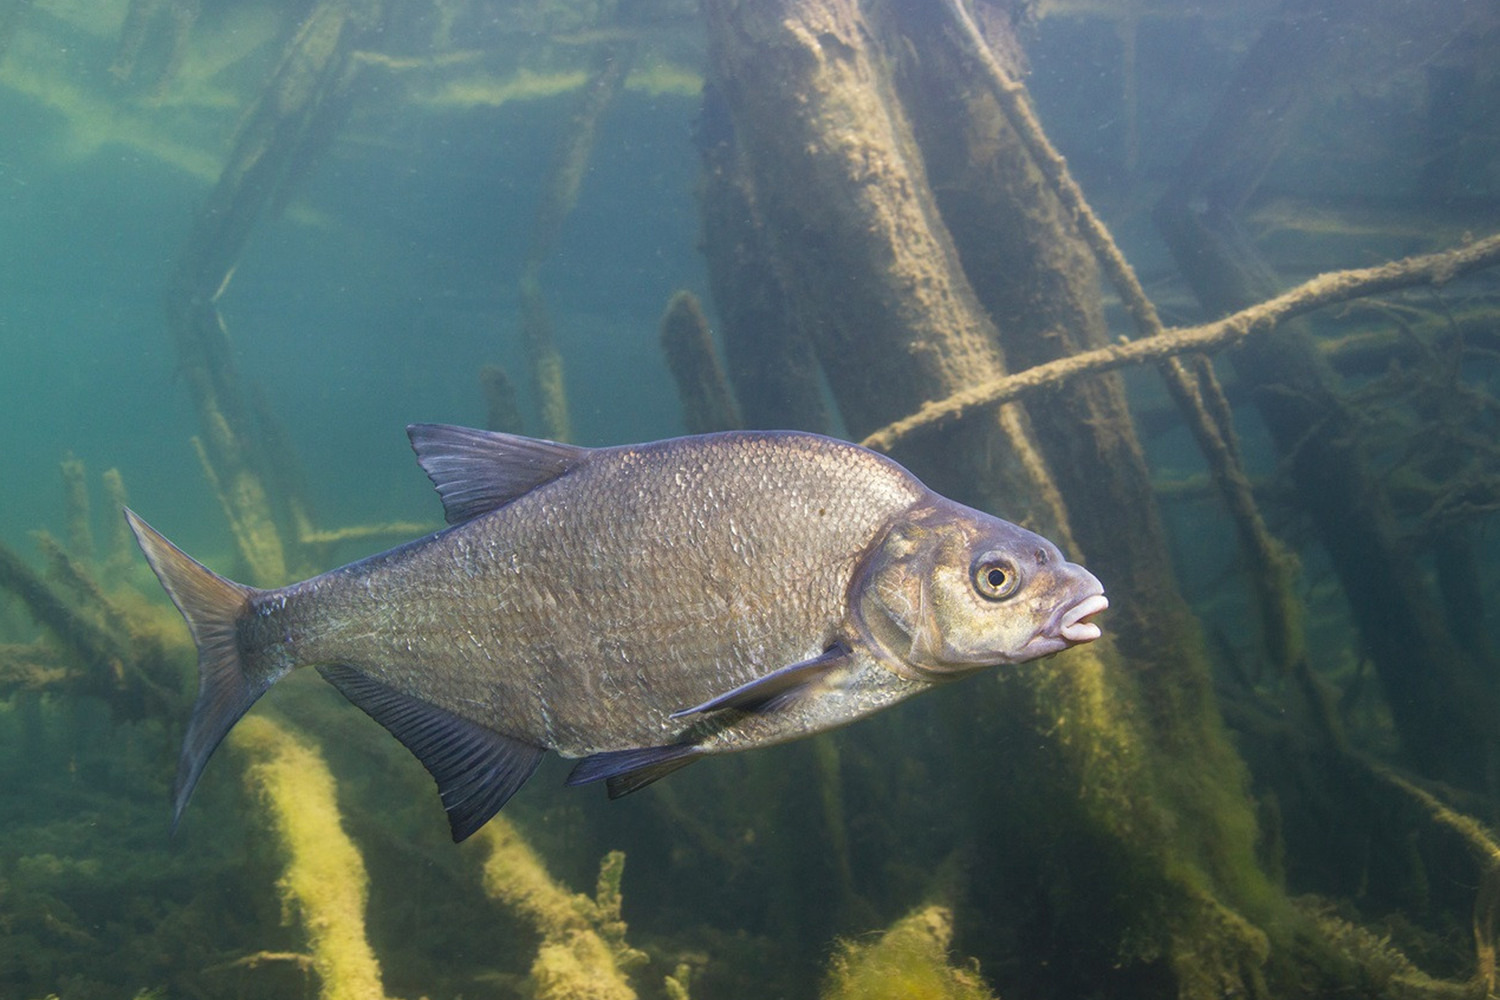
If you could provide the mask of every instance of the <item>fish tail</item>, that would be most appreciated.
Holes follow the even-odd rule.
[[[252,677],[236,640],[238,620],[247,613],[256,590],[218,576],[187,555],[127,508],[123,513],[155,575],[185,619],[198,652],[199,688],[184,740],[172,795],[172,830],[174,834],[187,802],[211,754],[227,733],[272,683],[276,677]]]

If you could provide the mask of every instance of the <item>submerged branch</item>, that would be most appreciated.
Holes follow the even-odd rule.
[[[1094,213],[1067,167],[1065,159],[1047,137],[1029,101],[1024,84],[1007,71],[995,57],[966,7],[965,0],[950,0],[949,7],[965,50],[982,68],[992,94],[1034,161],[1067,211],[1118,293],[1141,333],[1151,335],[1161,331],[1163,327],[1156,310],[1131,267],[1101,219]]]
[[[482,873],[487,894],[502,902],[534,926],[543,939],[530,972],[530,986],[534,1000],[570,1000],[585,997],[595,1000],[636,1000],[637,994],[628,981],[627,971],[648,961],[646,954],[626,944],[626,925],[620,914],[624,854],[614,850],[602,860],[595,898],[571,892],[552,877],[535,851],[508,819],[495,817],[479,831],[478,836],[492,851]]]
[[[1270,331],[1288,319],[1331,304],[1413,286],[1442,284],[1466,274],[1500,264],[1500,233],[1452,250],[1407,258],[1375,267],[1332,272],[1320,275],[1287,292],[1219,320],[1196,326],[1167,329],[1160,335],[1112,345],[1039,365],[1024,371],[971,386],[944,399],[927,402],[914,413],[872,433],[860,443],[885,452],[912,433],[954,419],[975,408],[1007,402],[1041,389],[1055,388],[1071,380],[1196,351],[1215,351],[1230,347],[1251,336]]]
[[[346,832],[338,809],[336,785],[320,751],[287,729],[261,714],[241,720],[230,740],[249,760],[245,778],[252,791],[263,800],[287,869],[279,883],[285,915],[298,914],[307,932],[312,965],[322,981],[320,995],[326,1000],[386,1000],[379,962],[367,938],[365,917],[369,881],[361,853]]]
[[[348,526],[336,529],[320,530],[305,526],[299,526],[298,541],[305,545],[331,545],[343,542],[372,538],[418,536],[433,532],[439,527],[427,522],[405,521],[388,522]]]
[[[1408,795],[1424,808],[1433,822],[1449,829],[1458,835],[1473,854],[1479,867],[1480,882],[1475,900],[1473,918],[1477,974],[1487,996],[1494,996],[1497,979],[1497,924],[1500,920],[1500,847],[1488,830],[1476,820],[1447,806],[1433,795],[1387,768],[1371,764],[1371,770],[1375,775]]]

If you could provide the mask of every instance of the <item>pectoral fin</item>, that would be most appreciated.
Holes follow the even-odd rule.
[[[496,732],[391,687],[349,666],[324,664],[316,669],[346,697],[388,730],[418,758],[437,783],[455,842],[461,842],[482,827],[533,774],[546,750]]]
[[[672,713],[671,718],[729,708],[750,712],[768,712],[780,707],[835,671],[847,666],[851,657],[851,650],[842,643],[835,643],[817,657],[782,667],[764,676],[746,683],[697,706]]]
[[[748,712],[772,712],[813,689],[832,673],[848,666],[852,658],[851,650],[842,643],[836,643],[819,656],[783,667],[692,708],[673,713],[672,718],[724,709],[735,709]],[[578,761],[566,782],[569,786],[605,780],[611,800],[628,794],[654,782],[701,757],[704,753],[694,742],[597,753]]]

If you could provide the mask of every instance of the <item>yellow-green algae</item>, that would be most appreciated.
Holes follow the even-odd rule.
[[[260,714],[243,719],[230,736],[233,746],[250,758],[245,780],[264,803],[286,859],[286,871],[278,883],[283,902],[283,919],[289,922],[296,913],[308,933],[314,968],[321,979],[323,1000],[381,1000],[385,998],[380,968],[364,932],[368,881],[363,859],[343,828],[337,807],[335,783],[320,752],[284,727]]]
[[[595,898],[572,892],[557,883],[514,826],[503,817],[496,817],[477,834],[491,852],[482,872],[485,891],[528,920],[543,937],[530,973],[534,1000],[635,1000],[636,994],[627,978],[627,971],[646,962],[646,955],[625,943],[626,926],[620,914],[620,884],[624,863],[624,853],[612,851],[602,860]]]
[[[833,960],[822,993],[823,1000],[994,1000],[994,996],[975,967],[959,968],[950,964],[948,954],[953,932],[953,915],[946,906],[931,904],[914,910],[868,944],[844,940]]]
[[[1224,756],[1228,745],[1215,722],[1185,709],[1170,712],[1178,725],[1168,736],[1173,749],[1142,738],[1147,728],[1137,714],[1140,701],[1125,670],[1110,669],[1111,647],[1108,643],[1071,650],[1065,667],[1039,670],[1037,707],[1060,753],[1071,758],[1080,777],[1078,820],[1128,848],[1117,874],[1129,891],[1159,895],[1153,903],[1142,903],[1134,926],[1127,930],[1122,952],[1142,961],[1165,957],[1184,987],[1183,996],[1215,996],[1233,984],[1221,981],[1225,968],[1258,985],[1272,948],[1264,927],[1276,928],[1290,939],[1304,932],[1305,925],[1255,864],[1256,824],[1243,792],[1245,777],[1238,761]],[[1179,754],[1219,758],[1213,769],[1178,766]],[[1217,784],[1203,779],[1210,775],[1233,776],[1235,781]],[[1220,903],[1222,897],[1235,900],[1243,913]],[[1175,815],[1162,807],[1169,802],[1181,807]]]

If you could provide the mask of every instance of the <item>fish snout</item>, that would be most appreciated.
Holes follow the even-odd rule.
[[[1110,607],[1102,583],[1087,569],[1069,562],[1063,568],[1065,574],[1064,593],[1068,593],[1075,598],[1058,609],[1042,632],[1042,636],[1061,644],[1059,648],[1090,642],[1099,638],[1102,633],[1100,627],[1089,619]]]
[[[1109,602],[1103,593],[1099,592],[1088,596],[1064,609],[1056,623],[1056,635],[1071,645],[1089,642],[1099,638],[1102,633],[1100,627],[1087,619],[1109,608]]]

